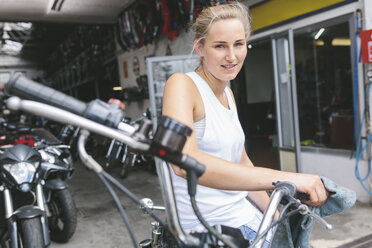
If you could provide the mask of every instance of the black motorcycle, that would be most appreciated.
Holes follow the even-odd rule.
[[[53,241],[60,243],[65,243],[70,239],[76,230],[77,218],[77,213],[75,204],[66,182],[66,180],[71,178],[74,172],[72,156],[69,149],[69,146],[65,145],[46,129],[34,129],[32,133],[35,140],[35,147],[41,155],[43,161],[41,164],[41,178],[46,182],[43,188],[46,201],[46,206],[51,239]]]
[[[22,247],[26,248],[45,247],[49,245],[50,241],[45,201],[43,189],[44,180],[41,176],[41,166],[42,158],[38,151],[31,147],[26,145],[18,145],[2,150],[3,152],[0,156],[0,214],[1,247],[6,247],[15,248]]]
[[[43,189],[45,200],[45,209],[49,226],[50,236],[51,240],[61,243],[67,242],[72,236],[76,230],[77,216],[75,205],[67,184],[66,180],[71,178],[74,171],[73,164],[73,160],[71,155],[69,146],[65,145],[50,132],[43,128],[28,128],[26,133],[32,141],[26,144],[32,145],[34,149],[38,151],[41,156],[41,160],[39,178],[44,181]],[[9,132],[9,128],[13,127],[15,138],[21,129],[15,124],[10,124],[5,127]],[[13,144],[9,144],[10,146],[14,146],[14,141]]]

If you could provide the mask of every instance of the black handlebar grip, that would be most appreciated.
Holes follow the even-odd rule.
[[[296,193],[296,187],[293,183],[289,182],[278,182],[277,184],[276,182],[275,189],[285,189],[288,195],[293,197]]]
[[[98,99],[92,101],[88,104],[68,95],[41,84],[33,81],[19,74],[11,78],[5,87],[6,94],[19,96],[21,98],[32,100],[51,105],[84,117],[111,127],[117,127],[123,118],[124,117],[124,113],[118,106],[104,102]]]
[[[200,177],[205,171],[205,166],[197,161],[197,160],[189,156],[185,155],[182,158],[182,163],[180,166],[187,171],[192,170],[190,171],[194,171],[197,177]]]
[[[309,195],[305,193],[297,192],[295,196],[295,198],[299,199],[300,200],[310,200],[310,196]]]
[[[74,113],[78,115],[83,115],[87,107],[87,104],[81,101],[49,87],[33,81],[19,74],[11,78],[12,79],[5,85],[5,90],[7,94],[19,96],[21,98],[42,102],[51,105],[68,111]]]

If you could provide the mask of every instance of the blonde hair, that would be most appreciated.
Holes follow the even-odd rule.
[[[250,18],[248,12],[247,8],[241,3],[236,1],[232,3],[220,5],[209,7],[203,10],[202,11],[192,26],[194,33],[194,40],[196,44],[200,42],[204,43],[205,38],[206,38],[211,27],[214,23],[221,20],[236,19],[240,20],[242,23],[244,28],[246,41],[249,38],[251,30]]]

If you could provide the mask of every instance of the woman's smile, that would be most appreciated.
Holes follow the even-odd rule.
[[[224,64],[226,65],[221,65],[224,69],[225,71],[229,72],[234,71],[234,70],[236,66],[236,64]]]

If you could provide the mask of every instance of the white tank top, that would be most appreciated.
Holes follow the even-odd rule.
[[[240,163],[242,153],[245,139],[243,130],[238,119],[236,107],[227,87],[224,89],[228,100],[229,109],[225,108],[216,97],[207,83],[195,72],[185,74],[193,80],[199,91],[204,104],[205,118],[193,124],[197,138],[198,150],[235,163]],[[210,225],[222,224],[233,227],[238,227],[248,223],[254,218],[255,209],[251,203],[246,199],[248,192],[238,191],[221,190],[197,185],[196,201],[202,215]],[[187,185],[186,180],[174,174],[173,169],[171,171],[177,206],[181,224],[186,232],[204,230],[192,209],[189,196],[187,192]]]

